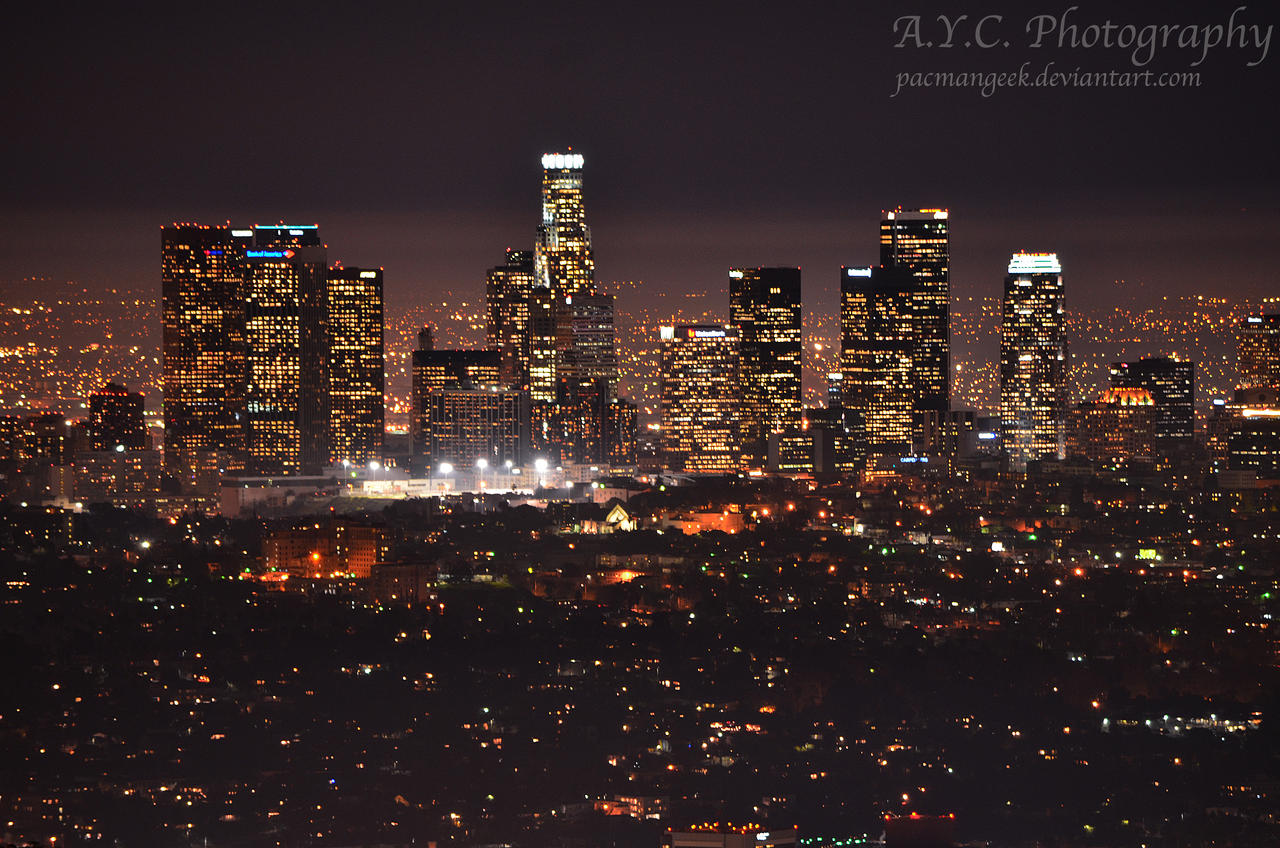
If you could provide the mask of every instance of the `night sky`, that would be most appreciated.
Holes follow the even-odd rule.
[[[1029,48],[1024,26],[1033,13],[1062,14],[1071,4],[979,3],[722,5],[530,3],[510,6],[447,4],[27,4],[7,16],[4,64],[6,130],[0,137],[0,295],[13,296],[28,275],[159,291],[158,227],[172,220],[321,223],[333,260],[387,267],[387,299],[395,307],[436,299],[444,289],[480,296],[485,268],[498,263],[506,246],[530,247],[538,215],[539,155],[571,146],[586,156],[586,196],[601,281],[637,279],[664,291],[720,289],[729,265],[801,264],[810,304],[832,303],[839,264],[874,262],[879,210],[899,205],[951,207],[955,295],[998,295],[1008,253],[1018,249],[1059,251],[1064,262],[1070,304],[1116,297],[1115,280],[1155,293],[1277,294],[1273,249],[1280,220],[1276,90],[1280,37],[1258,66],[1259,49],[1216,47],[1197,69],[1198,50],[1162,50],[1151,69],[1202,72],[1199,89],[1003,89],[986,98],[973,89],[894,90],[898,72],[1039,69],[1132,70],[1128,50]],[[938,35],[937,13],[1006,16],[998,28],[1013,44],[1004,50],[895,48],[894,18],[919,13],[929,35]],[[1074,16],[1078,23],[1225,24],[1235,3],[1084,3]],[[1250,3],[1237,20],[1280,28],[1276,7]]]

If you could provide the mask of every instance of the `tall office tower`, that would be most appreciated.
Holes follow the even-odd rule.
[[[246,250],[245,336],[248,372],[246,441],[248,473],[265,476],[315,474],[329,461],[328,434],[326,290],[328,269],[325,249],[315,225],[282,225],[254,227],[254,248]]]
[[[1194,435],[1194,363],[1166,357],[1145,357],[1137,361],[1112,363],[1110,367],[1110,385],[1112,389],[1141,389],[1147,391],[1154,401],[1154,431],[1157,442],[1190,441]]]
[[[147,437],[144,419],[144,396],[140,393],[129,392],[126,387],[109,382],[104,388],[89,396],[89,451],[112,451],[121,448],[128,450],[139,450],[147,447]]]
[[[1002,309],[1000,379],[1000,407],[1003,443],[1015,467],[1022,468],[1028,460],[1041,458],[1046,453],[1061,459],[1065,451],[1065,427],[1068,386],[1068,361],[1062,269],[1056,253],[1015,253],[1011,258],[1005,283]]]
[[[594,267],[590,229],[586,223],[583,199],[583,156],[579,154],[556,154],[542,156],[542,221],[537,229],[534,256],[536,285],[549,289],[560,298],[595,293]]]
[[[176,224],[162,228],[161,249],[165,462],[172,472],[194,467],[197,455],[216,456],[227,470],[243,470],[246,446],[246,380],[244,251],[252,246],[253,232],[222,226]]]
[[[1238,387],[1243,389],[1260,388],[1280,389],[1280,313],[1257,316],[1248,316],[1238,329]]]
[[[914,311],[918,285],[912,274],[900,266],[846,267],[841,267],[841,370],[844,395],[843,402],[853,441],[876,453],[905,452],[910,448],[914,402],[912,375],[915,344]]]
[[[527,387],[529,380],[529,336],[530,298],[534,284],[534,252],[508,249],[506,253],[506,264],[489,269],[486,277],[487,331],[487,349],[500,351],[502,359],[502,379],[505,384],[517,388]]]
[[[599,381],[605,386],[609,401],[616,397],[618,370],[615,342],[614,296],[602,294],[581,294],[565,298],[557,307],[556,345],[559,356],[556,370],[557,380],[588,381]]]
[[[494,386],[468,388],[460,385],[431,390],[425,397],[425,435],[423,444],[415,452],[415,461],[438,474],[442,462],[459,469],[471,469],[480,459],[496,469],[509,461],[515,465],[523,465],[529,456],[529,400],[522,391]]]
[[[741,428],[742,424],[739,335],[736,327],[716,325],[661,326],[662,355],[661,428],[663,451],[671,467],[693,472],[725,472],[737,470],[742,466]]]
[[[528,300],[529,316],[527,343],[528,361],[528,385],[533,405],[554,403],[556,391],[557,340],[560,313],[556,299],[550,288],[535,287]]]
[[[381,459],[385,421],[384,389],[385,385],[383,285],[382,269],[329,268],[327,290],[327,370],[329,393],[329,462],[334,463],[350,462],[363,465]]]
[[[949,281],[949,214],[947,209],[898,210],[883,212],[880,234],[880,264],[885,267],[895,265],[907,269],[917,284],[912,303],[915,337],[912,354],[911,381],[913,392],[913,408],[917,411],[946,411],[949,407],[950,344]]]
[[[488,388],[502,383],[502,360],[499,352],[491,350],[434,350],[431,329],[427,326],[419,335],[419,349],[412,353],[410,438],[412,454],[417,459],[427,455],[430,435],[430,402],[432,393],[448,388]]]
[[[748,467],[759,468],[766,464],[768,435],[799,426],[802,409],[801,369],[802,355],[801,268],[769,267],[733,269],[729,270],[730,324],[739,330],[740,372],[742,383],[744,425],[743,439],[744,461]]]

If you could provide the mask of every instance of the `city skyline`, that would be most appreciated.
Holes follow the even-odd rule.
[[[10,11],[0,152],[0,760],[0,848],[353,848],[1152,848],[1276,848],[1280,830],[1280,298],[1272,253],[1280,222],[1275,8],[1194,0],[1097,0],[1031,9],[1021,0],[881,6],[851,3],[437,4],[327,0],[183,4],[25,5]]]

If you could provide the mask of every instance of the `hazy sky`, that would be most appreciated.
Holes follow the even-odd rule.
[[[839,264],[875,261],[878,211],[892,205],[949,206],[953,211],[953,280],[956,295],[997,294],[1009,252],[1019,249],[1060,251],[1071,298],[1106,298],[1118,278],[1162,292],[1277,293],[1272,252],[1280,225],[1276,144],[1280,41],[1262,62],[1257,46],[1217,46],[1195,67],[1201,48],[1170,46],[1137,68],[1129,50],[1030,44],[1032,12],[1058,19],[1073,3],[1034,9],[1011,3],[821,3],[684,5],[678,4],[345,4],[315,3],[25,6],[10,16],[11,37],[2,55],[8,129],[0,138],[0,293],[12,295],[30,275],[158,289],[158,227],[170,220],[320,222],[334,259],[387,267],[387,299],[399,306],[434,298],[442,288],[481,293],[484,269],[498,262],[505,246],[530,246],[538,215],[539,155],[571,145],[586,156],[587,206],[601,279],[640,279],[669,291],[721,287],[728,265],[797,264],[804,266],[807,300],[831,303]],[[1198,71],[1199,88],[1001,89],[988,98],[972,88],[895,90],[898,73],[1018,71],[1025,61],[1033,77],[1051,61],[1057,71]],[[1225,26],[1233,3],[1083,3],[1066,19],[1077,24]],[[925,37],[942,39],[938,13],[970,15],[958,34],[987,14],[1009,48],[897,48],[894,18],[919,13]],[[1261,31],[1280,22],[1275,8],[1249,5],[1236,20]]]

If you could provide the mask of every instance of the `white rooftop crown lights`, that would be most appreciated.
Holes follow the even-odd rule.
[[[1056,253],[1014,253],[1011,258],[1008,268],[1008,274],[1059,274],[1063,272]]]
[[[582,169],[584,162],[584,157],[580,154],[564,154],[557,153],[553,154],[544,154],[541,159],[543,169]]]

